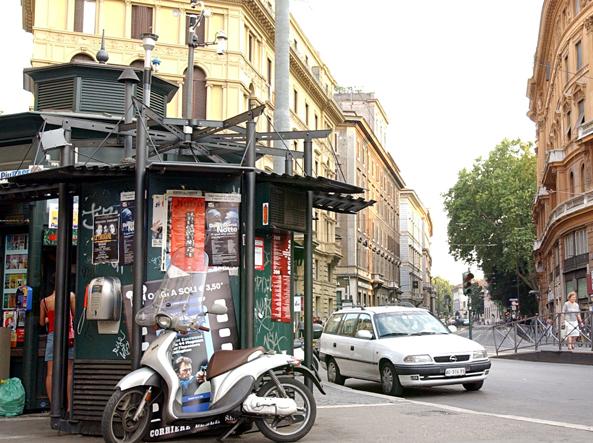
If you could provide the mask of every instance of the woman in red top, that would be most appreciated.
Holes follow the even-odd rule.
[[[39,323],[43,326],[47,325],[48,331],[45,353],[45,360],[47,363],[46,383],[47,397],[51,403],[53,363],[53,349],[54,337],[55,315],[55,289],[52,293],[41,301]],[[68,352],[68,372],[67,395],[67,403],[69,406],[69,401],[71,392],[72,380],[73,356],[73,347],[69,347]],[[70,292],[70,304],[69,327],[72,328],[72,321],[75,311],[75,294]]]

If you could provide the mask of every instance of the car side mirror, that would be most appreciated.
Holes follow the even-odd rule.
[[[451,333],[456,333],[457,331],[457,327],[454,325],[449,325],[448,328]]]
[[[323,329],[313,330],[313,339],[319,339],[321,336],[323,332]]]
[[[360,330],[356,332],[355,337],[357,338],[369,340],[373,339],[373,333],[367,330]]]

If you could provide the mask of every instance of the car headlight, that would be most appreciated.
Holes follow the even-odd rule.
[[[473,360],[479,359],[483,359],[488,357],[486,350],[482,350],[478,351],[474,351],[473,354]]]
[[[157,325],[161,328],[164,329],[168,329],[171,325],[171,319],[169,316],[160,314],[162,315],[157,315],[156,320]]]
[[[403,361],[406,363],[428,363],[432,362],[432,358],[428,355],[424,354],[420,355],[409,355],[405,357],[404,357]]]

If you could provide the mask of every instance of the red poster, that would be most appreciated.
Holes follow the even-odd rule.
[[[206,270],[206,265],[204,258],[205,222],[205,199],[202,197],[172,197],[171,202],[171,225],[170,232],[171,264],[187,272],[196,272]]]
[[[272,320],[291,323],[291,241],[288,233],[274,233],[272,239],[272,315],[271,313]]]

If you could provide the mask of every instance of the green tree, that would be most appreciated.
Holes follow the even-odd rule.
[[[437,277],[432,278],[432,284],[435,290],[436,294],[436,310],[438,316],[448,316],[452,315],[453,306],[452,297],[452,289],[453,285],[448,281],[441,277],[437,276]]]
[[[518,294],[527,294],[529,289],[535,289],[536,282],[532,251],[535,233],[532,221],[531,208],[536,189],[536,160],[531,143],[526,143],[519,140],[504,140],[492,150],[486,159],[479,158],[475,161],[471,170],[464,169],[459,172],[457,183],[444,195],[444,205],[449,217],[448,234],[450,253],[457,259],[480,267],[488,281],[492,297],[507,304],[508,299]]]

